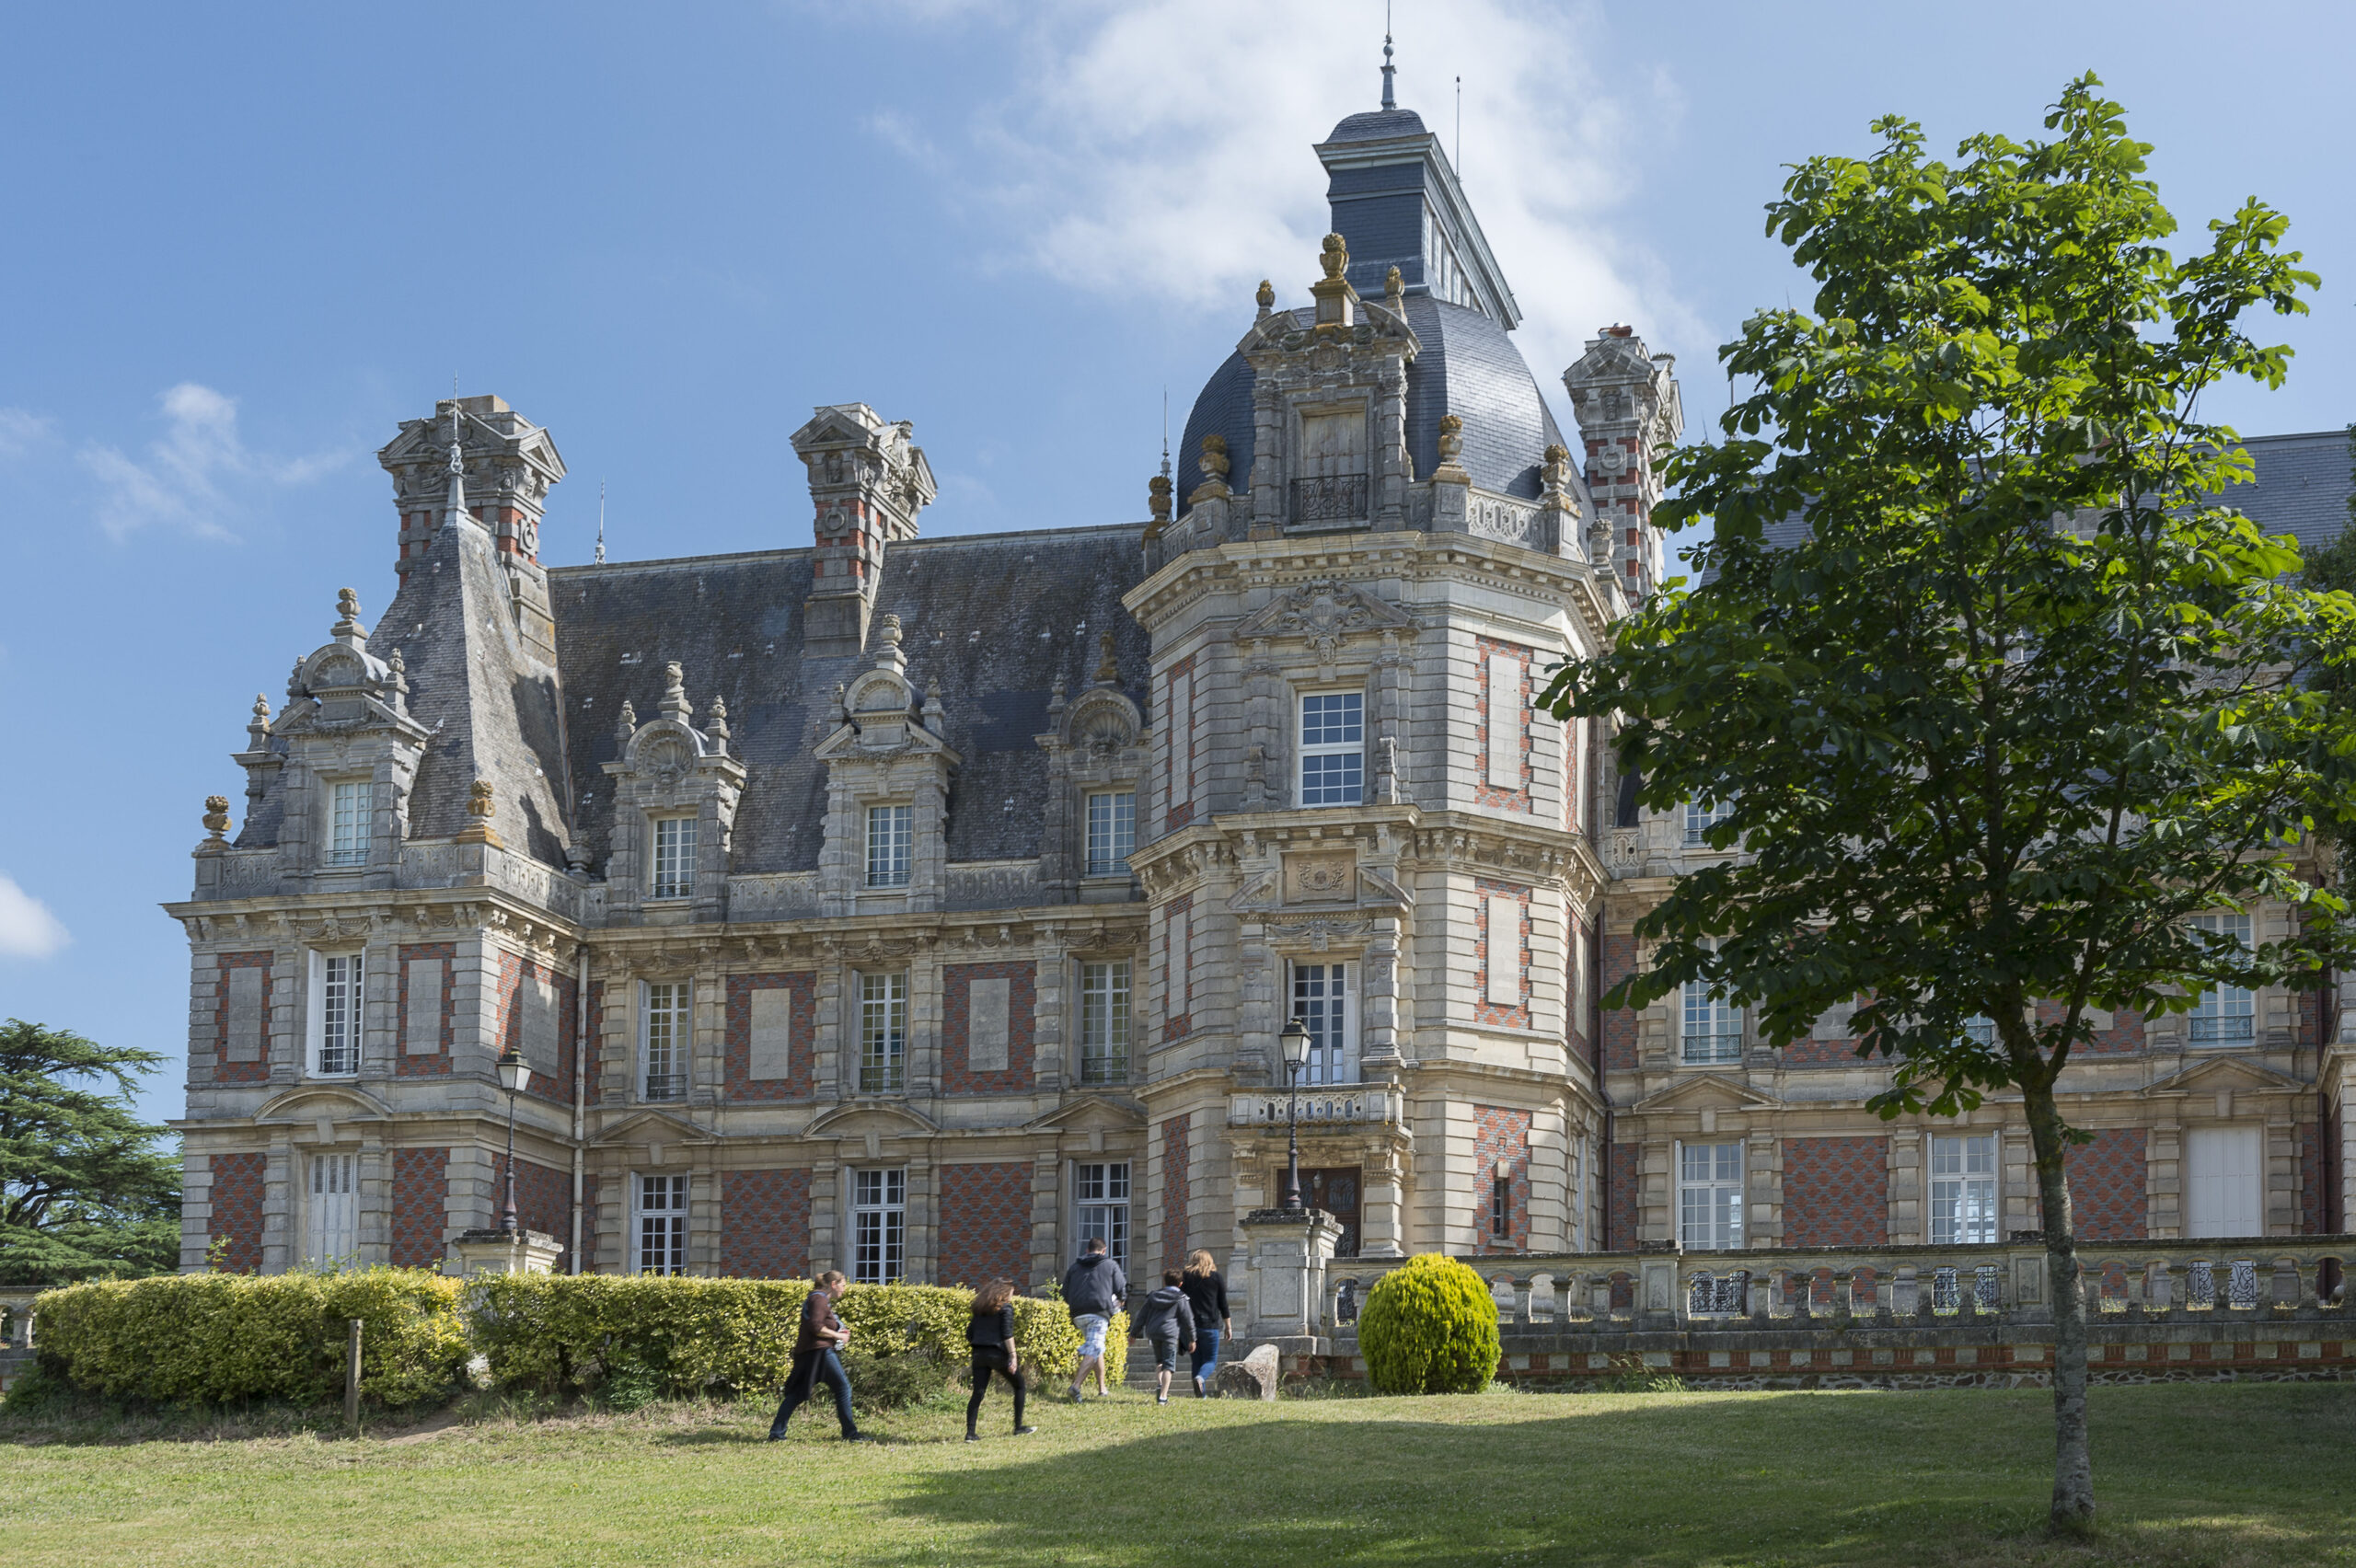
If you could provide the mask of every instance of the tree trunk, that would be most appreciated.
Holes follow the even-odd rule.
[[[2083,1536],[2092,1530],[2095,1511],[2087,1428],[2087,1324],[2079,1262],[2075,1255],[2073,1212],[2065,1168],[2066,1146],[2050,1084],[2024,1087],[2024,1101],[2036,1159],[2055,1336],[2053,1383],[2056,1432],[2055,1476],[2050,1518],[2056,1532]]]

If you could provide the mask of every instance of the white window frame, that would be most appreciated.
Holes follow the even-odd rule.
[[[364,953],[359,950],[330,951],[309,950],[307,1077],[346,1078],[357,1077],[361,1066],[366,1002]]]
[[[1998,1181],[2001,1153],[1996,1135],[1962,1133],[1955,1135],[1933,1135],[1930,1140],[1930,1215],[1926,1241],[1940,1246],[1992,1244],[1999,1240]]]
[[[868,805],[865,815],[864,860],[865,868],[864,887],[878,891],[907,888],[911,881],[913,855],[913,805],[904,802],[886,802]]]
[[[905,1090],[908,1009],[908,976],[906,971],[858,971],[858,997],[860,1036],[859,1092],[886,1093]]]
[[[358,1249],[357,1155],[348,1152],[323,1151],[310,1154],[306,1212],[305,1262],[313,1265],[331,1268],[356,1263]]]
[[[1677,1214],[1678,1236],[1680,1245],[1690,1251],[1739,1251],[1744,1245],[1744,1211],[1747,1144],[1740,1140],[1688,1143],[1680,1140],[1675,1146],[1678,1204]]]
[[[852,1171],[851,1196],[852,1282],[860,1284],[892,1284],[903,1281],[906,1274],[907,1170],[903,1168],[856,1169]]]
[[[2191,1044],[2232,1048],[2255,1044],[2255,993],[2236,986],[2220,986],[2201,993],[2189,1016],[2188,1032]],[[2247,914],[2223,912],[2194,917],[2191,923],[2203,930],[2235,937],[2246,951],[2252,945],[2252,917]]]
[[[1732,801],[1718,801],[1706,804],[1689,800],[1683,806],[1683,843],[1686,847],[1708,847],[1706,834],[1709,829],[1731,816],[1734,809]]]
[[[373,826],[373,779],[339,779],[327,782],[327,846],[321,863],[332,869],[359,869],[368,863]]]
[[[650,898],[653,900],[685,899],[693,896],[698,833],[697,816],[675,814],[650,818]]]
[[[1082,962],[1080,966],[1080,1081],[1089,1087],[1122,1084],[1128,1080],[1134,1015],[1133,963],[1126,958]]]
[[[1090,1239],[1103,1239],[1111,1258],[1126,1271],[1127,1267],[1132,1195],[1132,1167],[1127,1160],[1075,1161],[1072,1168],[1073,1208],[1076,1241],[1082,1249]]]
[[[640,1009],[641,1068],[639,1085],[643,1101],[670,1102],[686,1100],[693,1026],[693,986],[689,980],[653,980],[641,982]]]
[[[1129,858],[1135,848],[1136,794],[1134,790],[1089,792],[1084,802],[1086,876],[1094,877],[1128,876]]]
[[[632,1228],[631,1274],[678,1275],[687,1274],[690,1217],[690,1177],[683,1173],[633,1173],[631,1185]]]
[[[1365,798],[1365,699],[1361,689],[1301,692],[1295,708],[1299,737],[1299,803],[1303,808],[1361,805]],[[1340,698],[1342,719],[1328,722],[1321,707],[1317,723],[1312,728],[1311,703],[1322,704]],[[1311,741],[1312,733],[1322,736],[1338,728],[1356,731],[1352,739]],[[1327,761],[1346,764],[1334,771],[1345,782],[1325,782]],[[1320,782],[1312,786],[1312,764]]]
[[[1288,977],[1289,1010],[1287,1017],[1299,1017],[1310,1033],[1309,1055],[1301,1069],[1300,1081],[1304,1086],[1356,1083],[1358,1079],[1360,1008],[1357,998],[1357,965],[1354,960],[1318,962],[1294,961]]]
[[[1744,1009],[1723,997],[1712,997],[1708,981],[1688,981],[1680,988],[1678,1020],[1680,1062],[1685,1065],[1737,1064],[1743,1056]]]

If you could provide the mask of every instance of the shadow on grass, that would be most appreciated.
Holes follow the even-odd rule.
[[[1091,1448],[915,1478],[892,1508],[954,1529],[976,1562],[1046,1559],[1082,1563],[2263,1563],[2345,1560],[2356,1504],[2345,1470],[2356,1445],[2356,1392],[2325,1386],[2104,1389],[2094,1416],[2102,1531],[2091,1547],[2048,1540],[2042,1525],[2050,1481],[2050,1398],[2042,1391],[1523,1398],[1508,1401],[1385,1401],[1119,1439]]]

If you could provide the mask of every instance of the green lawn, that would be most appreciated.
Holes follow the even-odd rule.
[[[0,1423],[0,1559],[13,1568],[126,1563],[219,1564],[790,1563],[1380,1564],[1403,1563],[2247,1563],[2277,1568],[2356,1562],[2356,1385],[2179,1385],[2096,1389],[2093,1405],[2102,1533],[2093,1551],[2046,1544],[2038,1532],[2050,1475],[2050,1397],[2042,1392],[1503,1395],[1454,1399],[1175,1402],[1166,1410],[1132,1392],[1084,1407],[1037,1407],[1038,1437],[1005,1436],[1008,1405],[993,1395],[984,1445],[964,1446],[960,1409],[918,1411],[872,1423],[887,1443],[845,1447],[810,1421],[785,1445],[761,1443],[765,1412],[659,1406],[627,1416],[477,1422],[411,1438],[66,1439],[18,1423]]]

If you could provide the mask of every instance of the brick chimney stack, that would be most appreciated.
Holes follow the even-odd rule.
[[[913,444],[909,422],[888,423],[863,403],[817,408],[812,420],[791,436],[791,444],[807,467],[814,516],[812,594],[805,605],[804,647],[814,657],[854,655],[862,651],[888,543],[917,537],[918,514],[936,494],[935,481],[921,449]]]
[[[1665,575],[1667,551],[1650,515],[1663,490],[1657,467],[1664,451],[1682,439],[1682,409],[1671,354],[1654,355],[1628,326],[1605,327],[1563,375],[1584,441],[1587,481],[1596,507],[1596,532],[1609,536],[1603,549],[1593,554],[1593,564],[1606,564],[1633,601],[1646,600]]]
[[[566,468],[546,430],[517,414],[495,395],[439,400],[433,419],[403,421],[399,434],[378,454],[379,462],[394,478],[400,518],[397,570],[405,576],[445,523],[451,489],[450,449],[455,438],[460,448],[466,513],[489,532],[502,558],[537,565],[538,533],[549,489],[565,476]]]

